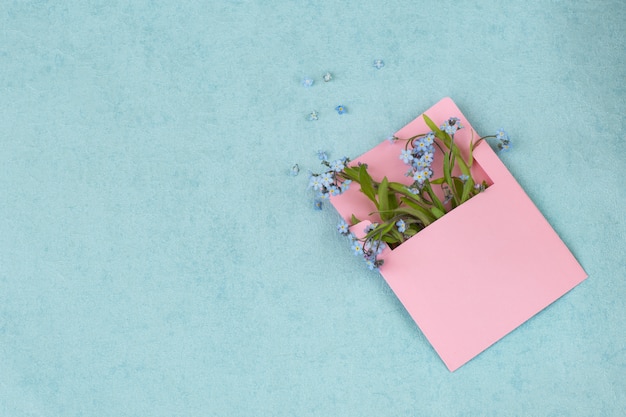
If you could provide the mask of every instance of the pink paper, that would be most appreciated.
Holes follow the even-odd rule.
[[[490,184],[487,190],[452,211],[395,249],[388,249],[379,257],[384,260],[380,272],[439,355],[450,371],[454,371],[563,295],[587,277],[583,269],[487,143],[482,143],[473,151],[477,166],[475,177]],[[404,176],[407,166],[398,159],[403,143],[392,144],[386,141],[353,161],[367,163],[373,179],[380,180],[386,175],[389,180],[410,184],[412,180]],[[352,227],[357,236],[370,221],[379,221],[376,215],[369,215],[374,209],[373,205],[359,190],[358,184],[353,184],[345,194],[331,198],[331,202],[347,222],[353,213],[357,218],[366,220]],[[449,117],[459,117],[464,127],[454,137],[461,150],[468,150],[470,138],[480,138],[451,99],[445,98],[425,112],[438,126]],[[407,138],[430,130],[420,116],[395,134],[400,138]]]

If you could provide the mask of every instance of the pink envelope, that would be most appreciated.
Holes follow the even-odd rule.
[[[491,185],[483,192],[449,213],[393,250],[387,248],[379,258],[385,260],[379,271],[451,372],[454,371],[576,286],[588,276],[581,266],[487,143],[483,142],[474,149],[475,177]],[[353,161],[367,163],[372,177],[379,181],[386,175],[389,180],[410,184],[413,180],[404,176],[408,168],[399,158],[404,141],[393,144],[385,141]],[[370,214],[375,207],[359,190],[358,184],[353,183],[348,191],[339,196],[331,197],[331,203],[348,223],[353,214],[363,221],[350,229],[358,236],[362,236],[364,227],[379,218]],[[459,117],[464,128],[457,132],[455,139],[461,150],[467,152],[472,134],[475,141],[480,137],[450,98],[445,98],[425,112],[438,126],[450,117]],[[401,139],[430,131],[421,115],[395,134]],[[435,179],[441,173],[435,170]]]

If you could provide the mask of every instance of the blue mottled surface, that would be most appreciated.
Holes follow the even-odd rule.
[[[626,113],[626,7],[623,1],[426,1],[368,2],[91,0],[82,2],[5,0],[0,3],[0,416],[622,416],[626,414],[626,299],[624,142]],[[505,126],[513,137],[515,149],[501,158],[589,273],[588,280],[455,373],[450,374],[380,276],[365,269],[334,230],[336,218],[332,210],[314,211],[306,187],[308,170],[318,170],[317,149],[327,150],[332,157],[360,155],[443,97],[451,96],[483,135]],[[288,176],[295,162],[302,168],[299,177]],[[308,90],[300,82],[307,75],[316,81]],[[340,117],[333,109],[342,103],[349,111]],[[305,120],[311,110],[319,111],[319,121]],[[328,84],[320,79],[327,70],[335,76]],[[387,65],[378,71],[371,64],[381,58]]]

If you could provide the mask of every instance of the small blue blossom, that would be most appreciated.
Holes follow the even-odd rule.
[[[469,178],[469,176],[465,174],[463,174],[459,176],[459,178],[464,184]]]
[[[413,154],[412,156],[411,151],[407,150],[402,150],[401,152],[400,159],[406,164],[410,163],[410,161],[414,159]]]
[[[323,185],[327,187],[332,186],[330,185],[334,182],[333,173],[329,171],[320,175],[320,179]]]
[[[321,190],[323,186],[323,184],[321,180],[319,175],[311,175],[310,179],[309,180],[309,187],[313,188],[315,190]]]
[[[336,196],[341,194],[341,189],[334,185],[331,185],[328,189],[329,194],[332,196]]]
[[[433,132],[429,132],[422,140],[428,145],[433,145],[434,143],[435,135]]]
[[[338,105],[335,109],[339,115],[341,115],[347,112],[347,110],[345,106],[343,105]]]
[[[312,86],[314,84],[314,80],[308,77],[307,77],[303,79],[301,83],[303,86],[307,88]]]
[[[404,233],[406,230],[406,225],[405,223],[402,219],[397,222],[396,223],[397,228],[400,233]]]
[[[364,245],[364,254],[369,257],[375,257],[383,252],[386,247],[385,243],[380,240],[367,240]]]
[[[427,167],[431,164],[430,163],[425,161],[423,157],[421,157],[413,160],[413,166],[417,169],[422,169]]]
[[[290,171],[290,175],[293,176],[297,176],[299,173],[300,169],[298,164],[294,164],[291,168]]]
[[[370,271],[371,270],[377,269],[375,258],[373,259],[369,257],[366,257],[365,260],[366,265]]]
[[[343,160],[339,159],[334,161],[330,164],[330,167],[333,171],[338,172],[342,171],[345,167]]]
[[[353,251],[355,255],[363,255],[363,247],[362,243],[358,240],[354,240],[352,243],[351,248]]]
[[[318,115],[317,111],[313,110],[307,117],[307,119],[310,121],[315,121],[319,119],[319,115]]]
[[[421,185],[425,182],[426,179],[422,171],[418,171],[414,173],[413,178],[413,179]]]
[[[343,220],[342,220],[338,223],[337,228],[338,232],[343,235],[347,235],[346,236],[350,233],[349,229],[349,225]]]
[[[323,203],[322,200],[318,199],[314,200],[314,209],[317,210],[322,210]]]
[[[344,181],[340,186],[341,191],[342,193],[349,189],[349,186],[352,181],[353,180],[344,180]]]
[[[329,192],[327,191],[321,191],[317,194],[316,198],[323,201],[325,200],[329,200]]]
[[[376,59],[373,63],[373,67],[380,70],[381,69],[385,66],[385,65],[384,61],[380,59]]]
[[[511,149],[511,144],[509,140],[506,140],[508,141],[498,143],[498,149],[503,151],[507,151]]]
[[[323,78],[324,82],[328,82],[332,80],[332,74],[330,72],[326,72],[323,76]]]
[[[503,142],[503,141],[507,141],[509,140],[509,136],[507,132],[503,129],[501,128],[497,130],[495,135],[496,139]]]
[[[318,150],[317,155],[318,153],[318,159],[323,161],[327,161],[328,160],[328,156],[326,152],[321,150]]]
[[[391,135],[386,138],[386,139],[389,143],[394,144],[398,139],[398,138],[394,136],[396,135]]]
[[[430,148],[430,146],[423,138],[414,143],[414,148],[418,150],[420,152],[425,152],[429,150]]]
[[[420,194],[420,190],[418,188],[412,187],[407,189],[409,190],[408,191],[413,194],[416,195]]]
[[[444,123],[441,127],[442,131],[443,130],[450,135],[454,135],[458,129],[464,128],[463,127],[460,122],[460,119],[456,117],[452,117],[447,120]]]

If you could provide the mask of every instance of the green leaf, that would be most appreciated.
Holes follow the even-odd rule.
[[[401,201],[413,209],[421,213],[422,217],[415,216],[426,226],[435,220],[430,211],[416,203],[412,201],[402,197]]]
[[[444,216],[445,214],[446,213],[440,210],[436,207],[432,207],[431,210],[431,211],[436,218],[438,219]]]
[[[376,199],[376,195],[372,183],[372,179],[367,170],[366,165],[361,165],[359,169],[359,182],[361,187],[361,191],[374,203],[377,209],[379,207],[378,203]]]
[[[390,222],[388,223],[384,223],[380,225],[366,234],[365,239],[365,240],[373,238],[375,236],[379,236],[379,239],[383,239],[381,238],[386,235],[394,226],[394,222]]]
[[[426,215],[419,210],[415,208],[411,207],[401,207],[396,210],[397,213],[402,214],[406,214],[414,217],[420,220],[424,225],[424,226],[428,226],[431,222],[431,220],[432,214]]]
[[[424,113],[423,116],[422,114],[424,120],[430,129],[436,134],[442,132],[438,126]]]
[[[389,190],[387,177],[384,177],[382,181],[378,187],[378,194],[379,208],[381,219],[384,221],[389,220],[394,214],[389,212],[389,199],[388,190]]]
[[[351,216],[351,224],[353,225],[357,224],[361,222],[361,220],[359,220],[353,213]]]
[[[470,198],[470,193],[473,188],[474,184],[474,180],[470,177],[468,180],[467,179],[463,185],[463,187],[461,197],[461,203],[465,202],[466,201]]]
[[[445,209],[442,203],[433,191],[429,181],[428,180],[425,182],[424,189],[426,190],[430,197],[433,203],[440,211],[444,211],[445,213]]]

